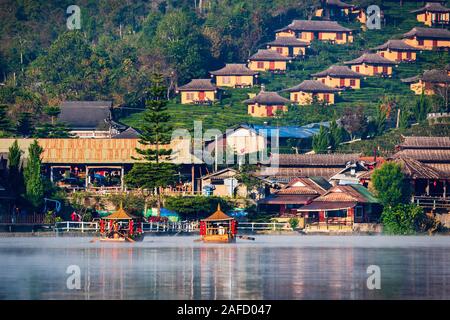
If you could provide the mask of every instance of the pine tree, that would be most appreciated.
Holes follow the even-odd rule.
[[[334,151],[344,139],[344,135],[343,128],[339,127],[336,121],[334,120],[330,123],[329,134],[329,143],[332,151],[333,150]]]
[[[34,208],[38,209],[42,203],[44,195],[44,182],[41,175],[41,155],[43,150],[36,140],[29,146],[28,153],[30,154],[28,155],[27,164],[24,171],[25,185],[25,197]]]
[[[156,190],[158,216],[160,215],[161,201],[161,197],[160,188],[164,187],[176,181],[176,166],[165,161],[167,157],[172,151],[165,146],[171,142],[171,134],[172,128],[169,123],[171,117],[166,113],[167,105],[167,101],[165,97],[166,88],[163,84],[163,80],[161,75],[154,75],[152,81],[152,85],[149,91],[149,97],[146,103],[146,109],[143,116],[144,124],[141,129],[140,144],[146,146],[150,146],[153,148],[136,148],[136,151],[141,155],[141,159],[146,162],[135,164],[126,177],[126,182],[131,186],[149,190]]]
[[[8,106],[6,105],[0,105],[0,136],[7,136],[13,131],[12,126],[12,124],[9,118],[7,113],[8,109]]]
[[[23,190],[23,177],[21,171],[21,158],[23,151],[19,147],[18,142],[16,139],[10,147],[8,153],[8,181],[11,191],[16,198]]]
[[[23,112],[19,114],[19,117],[18,122],[16,128],[17,133],[25,137],[28,137],[32,135],[34,131],[34,127],[33,122],[31,118],[31,113],[27,112]]]
[[[312,145],[314,152],[318,154],[321,153],[325,153],[328,151],[329,141],[329,134],[327,130],[324,126],[320,126],[320,128],[319,133],[314,136],[313,135],[313,140]]]

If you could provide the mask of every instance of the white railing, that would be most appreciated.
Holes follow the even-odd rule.
[[[289,224],[290,223],[282,223],[272,222],[268,223],[246,222],[239,222],[238,225],[237,229],[240,230],[261,231],[269,231],[292,230],[292,229]]]
[[[144,222],[140,223],[140,227],[144,233],[157,233],[161,232],[172,233],[185,232],[190,233],[199,231],[199,223],[196,221],[183,221],[181,222],[150,222],[146,223]],[[268,223],[256,222],[239,222],[237,229],[255,232],[256,231],[271,231],[292,230],[289,223],[282,223],[272,222]],[[79,232],[98,232],[100,229],[98,222],[78,222],[66,221],[64,222],[57,222],[55,225],[55,231],[60,232],[78,231]],[[106,224],[104,229],[108,230],[110,224]]]
[[[67,232],[71,231],[90,232],[95,232],[99,231],[99,226],[97,222],[81,222],[66,221],[62,222],[59,222],[55,223],[55,227],[54,230],[58,232],[62,232],[66,231]]]

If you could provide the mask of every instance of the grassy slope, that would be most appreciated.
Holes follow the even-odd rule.
[[[326,69],[330,65],[358,57],[363,51],[383,43],[390,38],[400,38],[403,33],[410,30],[413,26],[420,25],[409,11],[417,7],[416,4],[406,3],[403,7],[399,7],[397,3],[387,3],[384,11],[387,18],[387,24],[380,30],[372,30],[356,33],[354,44],[346,45],[333,45],[321,43],[313,43],[311,50],[313,54],[309,55],[305,61],[295,61],[289,65],[289,71],[284,75],[273,75],[269,73],[263,73],[260,77],[260,82],[265,84],[267,90],[280,90],[299,83],[306,79],[310,79],[310,74]],[[279,120],[274,119],[254,118],[247,115],[247,108],[241,101],[246,99],[249,92],[258,92],[259,88],[250,89],[229,89],[224,92],[221,102],[213,106],[180,105],[178,97],[171,100],[169,106],[169,112],[172,116],[174,128],[193,128],[193,120],[202,120],[204,129],[211,128],[224,129],[240,123],[251,123],[260,124],[266,121],[279,124],[303,124],[314,121],[329,120],[331,112],[323,112],[312,107],[303,107],[302,113],[293,120],[288,118]],[[416,98],[410,90],[408,85],[401,83],[398,79],[416,75],[426,69],[443,65],[449,61],[448,53],[428,52],[418,53],[418,61],[413,64],[401,64],[395,69],[393,78],[385,79],[370,77],[364,80],[360,90],[344,92],[338,97],[335,105],[330,107],[339,115],[346,106],[361,105],[365,107],[365,111],[369,116],[373,113],[382,95],[392,95],[401,96],[412,101]],[[127,124],[136,127],[140,127],[141,115],[137,113],[121,120]],[[346,24],[357,31],[360,27],[360,23]]]

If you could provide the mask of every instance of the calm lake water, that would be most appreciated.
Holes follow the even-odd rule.
[[[90,238],[0,238],[0,299],[450,299],[450,237],[327,236],[256,236],[256,241],[242,240],[235,244],[204,244],[192,241],[197,237],[179,237],[148,237],[141,243],[133,244],[89,243]],[[65,272],[70,265],[79,265],[81,273],[81,290],[68,290],[66,283],[69,274]],[[371,265],[379,266],[381,273],[381,289],[369,290],[367,286],[367,268]]]

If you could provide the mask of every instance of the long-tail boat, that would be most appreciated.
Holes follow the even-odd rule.
[[[105,217],[100,220],[100,238],[97,240],[104,242],[131,242],[142,241],[144,237],[143,231],[139,228],[135,228],[135,224],[134,222],[137,218],[127,213],[123,208],[121,204],[118,210],[110,215]],[[127,227],[123,228],[126,223]]]
[[[227,215],[221,211],[220,204],[218,204],[217,210],[210,216],[205,219],[201,220],[200,225],[200,234],[202,242],[228,243],[236,241],[237,221],[233,218]]]

